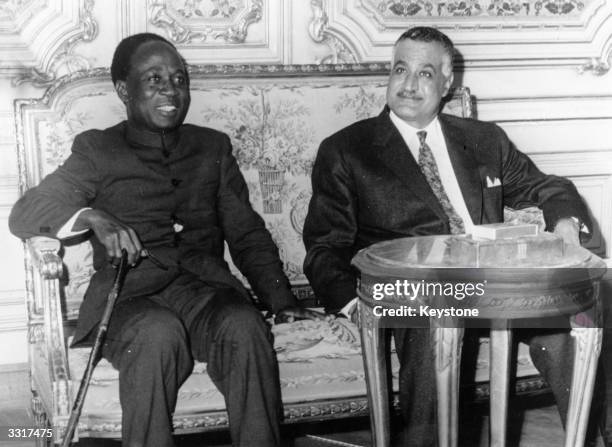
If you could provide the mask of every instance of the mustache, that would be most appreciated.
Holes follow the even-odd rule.
[[[418,100],[423,99],[423,96],[414,92],[413,92],[406,90],[401,90],[396,93],[396,96],[407,99],[416,99]]]

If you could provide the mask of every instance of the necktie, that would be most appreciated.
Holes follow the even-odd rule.
[[[463,221],[454,208],[449,199],[443,187],[437,165],[431,149],[427,144],[425,140],[427,135],[427,131],[418,131],[417,133],[420,143],[418,163],[430,186],[449,219],[451,234],[461,234],[465,233],[465,229]]]

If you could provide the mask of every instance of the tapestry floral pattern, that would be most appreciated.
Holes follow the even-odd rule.
[[[362,120],[378,114],[386,103],[386,99],[384,91],[374,89],[360,86],[356,92],[347,93],[341,96],[334,106],[335,111],[339,114],[351,111],[354,115],[356,120]]]
[[[50,131],[46,136],[44,144],[46,148],[45,152],[47,159],[46,164],[56,167],[66,159],[70,152],[70,148],[75,136],[86,129],[85,124],[92,116],[87,112],[83,112],[68,116],[64,113],[51,122],[49,127]]]
[[[263,203],[263,212],[267,214],[280,214],[283,210],[283,196],[286,185],[284,173],[289,173],[293,176],[309,174],[312,164],[312,159],[306,155],[306,148],[314,144],[312,140],[313,131],[308,124],[307,117],[311,112],[296,99],[270,99],[267,92],[263,89],[248,88],[247,92],[252,98],[240,99],[235,106],[225,104],[204,114],[204,120],[220,122],[232,138],[236,158],[243,169],[254,169],[258,171]]]
[[[450,17],[473,16],[535,16],[564,17],[576,14],[583,10],[587,1],[571,0],[382,0],[365,0],[385,17]]]
[[[104,121],[107,127],[125,119],[126,113],[118,98],[113,97],[107,98],[104,93],[96,92],[91,92],[84,95],[66,98],[57,113],[50,114],[46,120],[42,121],[38,130],[41,143],[41,150],[44,157],[45,175],[51,172],[61,164],[69,156],[73,140],[76,135],[88,129],[101,127],[97,122]],[[105,108],[99,108],[105,113],[97,113],[80,105],[95,97],[102,97],[109,100]]]

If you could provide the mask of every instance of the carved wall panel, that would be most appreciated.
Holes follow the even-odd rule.
[[[18,33],[32,18],[35,14],[35,12],[45,8],[48,3],[44,0],[11,0],[0,3],[0,33],[5,34]]]
[[[287,22],[286,17],[289,6],[289,2],[279,2],[275,0],[148,0],[144,1],[140,0],[137,7],[132,7],[132,23],[141,23],[144,10],[140,5],[146,3],[146,22],[143,30],[135,26],[129,27],[134,31],[146,31],[158,33],[175,43],[187,60],[192,64],[207,63],[230,63],[234,62],[247,63],[282,63]]]
[[[13,74],[17,84],[29,81],[38,86],[45,86],[61,75],[81,69],[89,68],[90,64],[86,57],[75,54],[74,49],[78,43],[90,41],[97,36],[97,25],[92,15],[93,0],[10,0],[0,3],[0,74]]]
[[[457,45],[461,57],[458,64],[476,68],[558,65],[573,65],[585,71],[602,74],[608,71],[612,48],[612,3],[603,0],[405,0],[311,0],[313,15],[310,26],[311,38],[317,42],[327,44],[330,50],[329,55],[318,62],[365,62],[387,60],[390,56],[390,48],[399,35],[407,28],[415,25],[434,26],[448,34]]]

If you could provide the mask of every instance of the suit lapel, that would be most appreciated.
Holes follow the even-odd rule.
[[[429,205],[432,209],[443,221],[447,221],[448,217],[439,203],[427,181],[398,130],[389,118],[388,110],[386,109],[379,115],[373,142],[375,147],[378,149],[377,155],[392,172],[416,195],[425,203]]]
[[[442,130],[446,143],[451,163],[466,205],[474,224],[478,224],[482,223],[482,182],[478,164],[474,156],[478,143],[469,141],[466,137],[465,130],[457,127],[445,119],[444,115],[440,115],[439,117]]]

